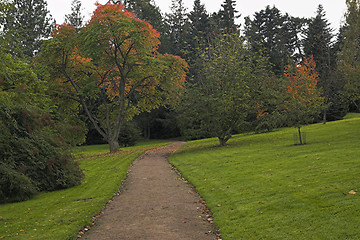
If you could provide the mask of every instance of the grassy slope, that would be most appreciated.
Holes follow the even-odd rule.
[[[113,196],[118,190],[122,180],[125,178],[128,167],[132,162],[147,149],[149,149],[149,143],[143,143],[142,145],[128,149],[126,148],[121,152],[117,154],[88,157],[80,159],[80,165],[86,176],[81,185],[69,189],[58,191],[38,194],[34,199],[25,202],[0,205],[0,239],[45,239],[60,240],[69,239],[75,237],[80,229],[86,225],[91,223],[92,217],[96,215]],[[95,146],[96,150],[91,146],[84,148],[85,152],[82,154],[88,156],[88,152],[107,152],[107,145]],[[166,143],[152,142],[152,146],[164,145]]]
[[[360,192],[354,195],[347,193],[351,190],[360,191],[360,119],[357,115],[343,121],[312,125],[303,128],[307,133],[307,145],[301,146],[293,146],[293,135],[296,129],[283,129],[272,133],[253,135],[239,135],[230,140],[229,145],[222,148],[214,147],[217,143],[217,139],[210,139],[190,142],[172,156],[171,161],[190,182],[195,186],[206,201],[214,216],[214,220],[224,239],[230,240],[245,239],[359,239],[360,233]]]

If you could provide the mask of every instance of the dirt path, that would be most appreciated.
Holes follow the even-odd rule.
[[[117,239],[158,240],[213,240],[217,238],[214,232],[214,227],[207,221],[208,217],[204,205],[200,203],[200,199],[197,193],[187,184],[180,179],[167,160],[171,153],[180,147],[183,143],[177,142],[169,146],[149,152],[134,161],[133,166],[129,169],[129,174],[121,194],[113,199],[104,211],[104,214],[98,218],[94,227],[84,235],[82,239],[95,240]]]

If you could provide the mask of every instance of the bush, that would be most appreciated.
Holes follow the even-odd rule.
[[[48,114],[38,109],[29,107],[19,106],[6,107],[0,104],[0,160],[2,175],[0,185],[5,184],[10,184],[8,189],[2,190],[0,197],[0,202],[20,201],[29,199],[37,191],[51,191],[71,187],[80,183],[83,175],[79,167],[75,162],[70,153],[70,149],[64,139],[56,130],[55,124]],[[2,176],[8,176],[7,180]]]
[[[26,176],[10,168],[4,164],[0,164],[0,203],[14,202],[28,200],[37,192],[36,188]]]
[[[140,130],[139,130],[134,122],[126,122],[121,129],[118,140],[119,140],[119,145],[123,147],[134,146],[139,139],[141,134]]]

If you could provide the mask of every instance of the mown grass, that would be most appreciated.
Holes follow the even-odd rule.
[[[170,160],[180,171],[197,189],[213,213],[214,221],[224,240],[253,239],[360,239],[360,192],[353,194],[349,194],[350,190],[360,191],[360,115],[353,115],[342,121],[311,125],[303,128],[307,135],[307,145],[294,146],[293,135],[297,133],[295,128],[282,129],[271,133],[261,134],[247,134],[235,136],[226,147],[217,147],[217,139],[209,139],[190,142],[171,156]]]
[[[82,156],[87,156],[78,160],[85,175],[81,185],[69,189],[52,192],[41,193],[31,200],[24,202],[0,205],[0,239],[34,239],[38,240],[42,239],[61,240],[76,238],[80,229],[92,222],[92,217],[99,213],[104,206],[113,196],[118,190],[122,180],[126,177],[127,169],[134,159],[153,146],[161,146],[168,143],[159,142],[144,142],[136,147],[128,148],[124,148],[121,152],[114,154],[105,154],[93,156],[89,155],[107,152],[107,145],[83,148]]]

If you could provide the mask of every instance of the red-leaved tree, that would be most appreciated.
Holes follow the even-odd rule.
[[[301,134],[300,126],[306,125],[314,121],[314,119],[321,111],[324,101],[320,90],[317,86],[318,78],[318,74],[315,69],[316,65],[312,57],[310,58],[304,58],[302,63],[295,65],[288,65],[285,70],[284,74],[287,81],[286,101],[285,101],[284,105],[290,125],[298,128],[300,144],[303,144],[303,140]]]
[[[175,104],[178,100],[185,80],[187,65],[185,61],[177,56],[159,54],[157,50],[160,44],[158,32],[147,22],[136,18],[134,14],[126,10],[122,4],[112,4],[108,3],[104,5],[98,4],[90,22],[78,32],[74,27],[67,25],[58,25],[52,34],[52,38],[46,42],[40,57],[40,63],[49,71],[49,80],[54,94],[67,101],[72,100],[80,104],[95,128],[109,144],[111,152],[117,151],[119,147],[118,138],[121,127],[125,121],[144,111],[148,111],[166,104]]]

